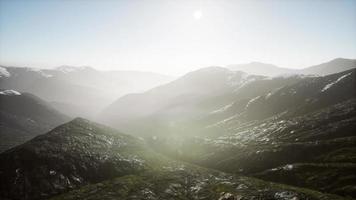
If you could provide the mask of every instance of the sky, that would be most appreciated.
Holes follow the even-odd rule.
[[[337,57],[356,58],[356,0],[243,0],[115,0],[0,0],[0,65],[23,66],[43,68],[50,68],[63,65],[88,66],[104,70],[129,70],[150,71],[173,75],[179,75],[198,68],[215,65],[221,66],[252,62],[272,63],[281,67],[300,68],[328,61]]]

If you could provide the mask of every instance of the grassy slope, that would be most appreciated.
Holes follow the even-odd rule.
[[[89,185],[62,195],[53,198],[50,200],[70,200],[75,199],[96,200],[125,199],[145,199],[149,200],[162,199],[172,199],[185,200],[204,199],[208,200],[213,199],[230,199],[227,197],[232,196],[236,199],[307,199],[311,200],[316,199],[344,199],[335,195],[326,194],[306,189],[271,183],[252,178],[237,176],[216,171],[201,168],[188,165],[179,164],[175,166],[164,167],[160,170],[150,170],[138,175],[130,175],[121,177],[95,184]]]

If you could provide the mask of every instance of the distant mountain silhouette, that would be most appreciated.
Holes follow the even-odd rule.
[[[123,71],[99,71],[89,67],[81,67],[63,66],[53,69],[41,69],[14,67],[4,67],[3,65],[2,69],[4,75],[0,76],[0,84],[3,89],[13,89],[18,91],[31,93],[53,104],[57,109],[66,114],[73,117],[82,116],[93,118],[97,111],[101,109],[119,97],[128,93],[137,92],[142,92],[153,87],[167,82],[172,79],[171,77],[149,72]]]
[[[301,70],[300,73],[306,74],[310,74],[321,75],[321,76],[337,73],[351,69],[356,68],[356,60],[354,59],[337,58],[328,62],[306,68]]]
[[[263,63],[257,62],[250,62],[252,63],[244,64],[228,65],[227,68],[234,71],[242,71],[251,74],[267,76],[275,76],[284,74],[288,74],[295,73],[295,70],[291,69],[278,67],[274,65],[270,64]]]
[[[234,71],[243,71],[247,73],[252,74],[268,76],[277,76],[294,74],[315,75],[323,76],[348,70],[356,67],[356,60],[353,59],[337,58],[332,60],[318,65],[307,67],[303,69],[296,69],[284,68],[276,66],[275,65],[256,62],[252,62],[247,64],[243,64],[229,65],[226,67]]]

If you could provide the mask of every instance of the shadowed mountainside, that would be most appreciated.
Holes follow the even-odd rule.
[[[1,182],[0,186],[1,196],[13,199],[41,199],[90,183],[96,183],[111,178],[141,172],[159,157],[149,158],[150,152],[145,146],[143,141],[109,128],[80,118],[77,118],[70,122],[60,126],[54,129],[48,133],[37,137],[21,145],[0,154],[0,163],[7,163],[0,166],[0,176]]]
[[[47,102],[29,93],[22,93],[12,90],[5,90],[0,92],[0,152],[22,143],[36,136],[47,132],[51,129],[61,124],[70,120],[70,118],[57,111]]]

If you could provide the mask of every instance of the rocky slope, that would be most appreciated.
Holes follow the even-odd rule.
[[[199,167],[189,164],[168,159],[150,150],[142,140],[119,132],[115,130],[83,119],[78,118],[68,123],[60,126],[47,133],[37,137],[22,145],[0,154],[0,162],[7,165],[0,165],[0,199],[7,199],[92,199],[208,199],[218,199],[222,200],[235,199],[254,199],[258,198],[267,199],[342,199],[338,196],[320,193],[315,191],[264,182],[256,179],[233,175]]]
[[[231,123],[225,124],[226,134],[218,137],[202,137],[186,139],[174,142],[164,139],[151,140],[154,147],[159,147],[158,151],[169,153],[171,156],[189,161],[194,163],[228,172],[255,176],[266,180],[315,189],[325,192],[330,192],[342,195],[355,197],[355,189],[356,177],[352,174],[355,169],[355,152],[356,136],[354,130],[356,130],[356,98],[303,115],[295,117],[285,118],[281,115],[274,116],[264,120],[236,124]],[[167,144],[164,149],[163,144]]]
[[[119,199],[142,200],[156,200],[160,199],[179,200],[210,200],[214,199],[219,200],[240,200],[244,199],[248,200],[257,199],[285,200],[290,199],[307,199],[311,200],[322,199],[343,199],[335,195],[325,194],[309,190],[270,183],[251,178],[233,175],[210,170],[200,169],[182,165],[178,168],[172,167],[157,171],[149,171],[140,175],[132,175],[122,177],[96,184],[87,186],[60,196],[52,198],[52,200],[72,200],[76,199],[95,200],[108,200]]]
[[[41,199],[90,183],[94,183],[111,178],[125,175],[138,173],[145,169],[155,159],[148,159],[146,155],[150,153],[145,147],[143,141],[128,135],[122,134],[117,131],[88,121],[83,119],[78,118],[68,123],[60,126],[47,133],[37,137],[22,145],[16,147],[0,154],[0,163],[7,163],[0,166],[0,193],[2,198],[19,199]]]
[[[356,106],[355,81],[356,76],[355,69],[343,72],[323,77],[305,77],[294,83],[246,100],[241,99],[210,113],[208,116],[197,119],[195,123],[200,125],[200,134],[193,135],[193,137],[166,136],[162,135],[153,137],[149,140],[156,149],[171,156],[201,165],[229,172],[255,176],[268,180],[316,189],[324,192],[329,191],[340,195],[356,197],[354,188],[356,180],[351,172],[355,170],[354,149],[356,135],[355,110]],[[327,180],[336,184],[326,186],[319,183]],[[316,173],[310,181],[308,176],[314,172],[319,168],[320,174]],[[293,165],[304,167],[297,168],[294,172]],[[323,178],[325,174],[331,175],[327,178]],[[342,170],[346,173],[338,173]]]

